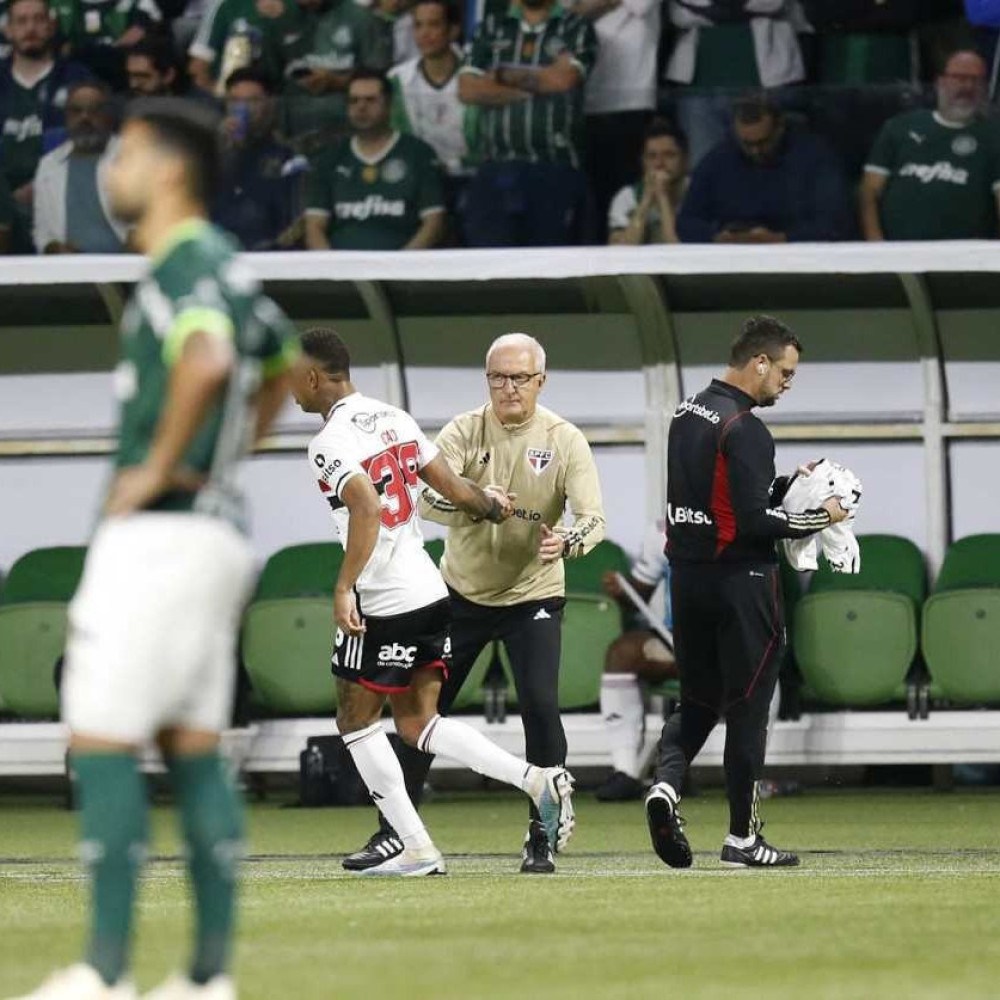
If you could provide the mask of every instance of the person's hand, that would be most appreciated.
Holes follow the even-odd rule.
[[[306,90],[311,96],[319,96],[332,91],[335,87],[336,74],[332,70],[320,69],[312,69],[308,75],[296,77],[296,82]]]
[[[664,171],[652,171],[647,176],[647,186],[658,200],[669,200],[669,179],[668,174]]]
[[[348,636],[359,636],[367,630],[362,621],[357,608],[356,597],[353,589],[346,589],[336,588],[334,596],[334,615],[337,626]]]
[[[517,494],[509,494],[500,486],[491,484],[483,488],[483,492],[487,495],[495,498],[500,505],[504,521],[514,515],[515,509],[514,502],[516,499]]]
[[[31,207],[33,203],[34,189],[33,182],[28,182],[23,185],[12,192],[12,195],[15,202],[23,207]]]
[[[283,0],[256,0],[255,7],[256,11],[263,17],[267,19],[272,20],[279,18],[285,13],[286,6]]]
[[[745,232],[728,229],[722,229],[713,238],[713,242],[723,244],[732,244],[745,242]]]
[[[809,477],[821,460],[809,461],[798,466],[796,470],[796,475],[803,477]]]
[[[160,470],[147,464],[143,464],[124,469],[117,474],[105,504],[105,514],[110,517],[123,516],[145,508],[153,500],[160,496],[168,487],[168,477]]]
[[[129,49],[145,38],[146,32],[144,28],[137,25],[133,25],[122,34],[114,44],[114,46],[125,49]]]
[[[541,539],[538,552],[541,562],[546,564],[555,562],[563,557],[564,547],[564,540],[562,536],[554,531],[547,525],[542,524],[540,529]]]
[[[767,226],[755,226],[742,235],[742,242],[757,244],[770,244],[787,242],[787,238],[786,234],[770,230]]]
[[[821,507],[830,514],[831,524],[835,524],[845,520],[848,516],[849,512],[843,508],[838,497],[830,497],[822,503]]]
[[[621,586],[620,578],[618,572],[613,570],[609,570],[604,573],[601,581],[604,592],[613,599],[618,600],[624,596],[624,592]]]

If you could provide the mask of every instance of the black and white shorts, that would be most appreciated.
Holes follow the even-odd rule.
[[[375,617],[361,615],[366,631],[358,636],[349,636],[338,629],[331,664],[333,676],[357,683],[371,690],[387,694],[405,691],[409,687],[415,668],[430,667],[442,669],[446,679],[451,653],[450,628],[450,603],[447,598],[426,607],[394,616]]]

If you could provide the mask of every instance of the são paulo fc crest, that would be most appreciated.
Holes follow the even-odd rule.
[[[550,465],[553,458],[553,450],[529,448],[526,453],[527,460],[530,467],[535,474],[539,475]]]

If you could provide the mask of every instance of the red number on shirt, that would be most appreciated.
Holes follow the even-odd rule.
[[[381,492],[388,502],[382,508],[380,520],[383,526],[390,530],[409,522],[416,511],[410,490],[417,484],[419,464],[419,449],[416,442],[407,442],[392,447],[372,457],[364,465],[374,485],[381,488]]]

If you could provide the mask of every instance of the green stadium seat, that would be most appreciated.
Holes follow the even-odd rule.
[[[933,592],[924,606],[922,628],[922,650],[933,681],[932,692],[958,704],[1000,704],[1000,663],[997,658],[997,650],[1000,646],[1000,534],[966,536],[952,544],[947,552]]]
[[[616,602],[606,597],[583,593],[567,593],[562,635],[562,650],[559,683],[559,705],[562,710],[576,710],[589,708],[598,704],[606,649],[621,633],[620,615]]]
[[[5,710],[25,719],[51,719],[59,716],[59,699],[54,680],[55,663],[64,653],[67,631],[67,606],[80,581],[86,552],[84,547],[53,547],[30,552],[21,557],[12,567],[0,596],[0,702]]]
[[[309,596],[332,595],[337,575],[343,560],[343,548],[338,542],[301,544],[282,549],[272,555],[265,565],[258,580],[255,600],[282,599]]]
[[[439,567],[444,551],[444,539],[425,540],[425,549],[435,564]]]
[[[266,712],[279,715],[332,714],[336,708],[336,684],[330,672],[330,660],[335,632],[332,603],[334,585],[343,557],[343,548],[334,542],[291,546],[272,555],[262,571],[254,600],[244,615],[241,648],[243,661],[257,701]]]
[[[794,611],[793,642],[795,654],[807,691],[824,703],[841,707],[869,707],[907,698],[906,677],[917,651],[917,616],[926,591],[926,572],[921,551],[908,539],[886,535],[860,536],[861,568],[860,574],[834,574],[823,560],[812,580],[808,594],[802,597]]]
[[[622,548],[612,541],[604,540],[586,555],[581,558],[564,561],[566,594],[603,594],[601,581],[605,573],[611,570],[628,573],[630,566],[630,560]]]

